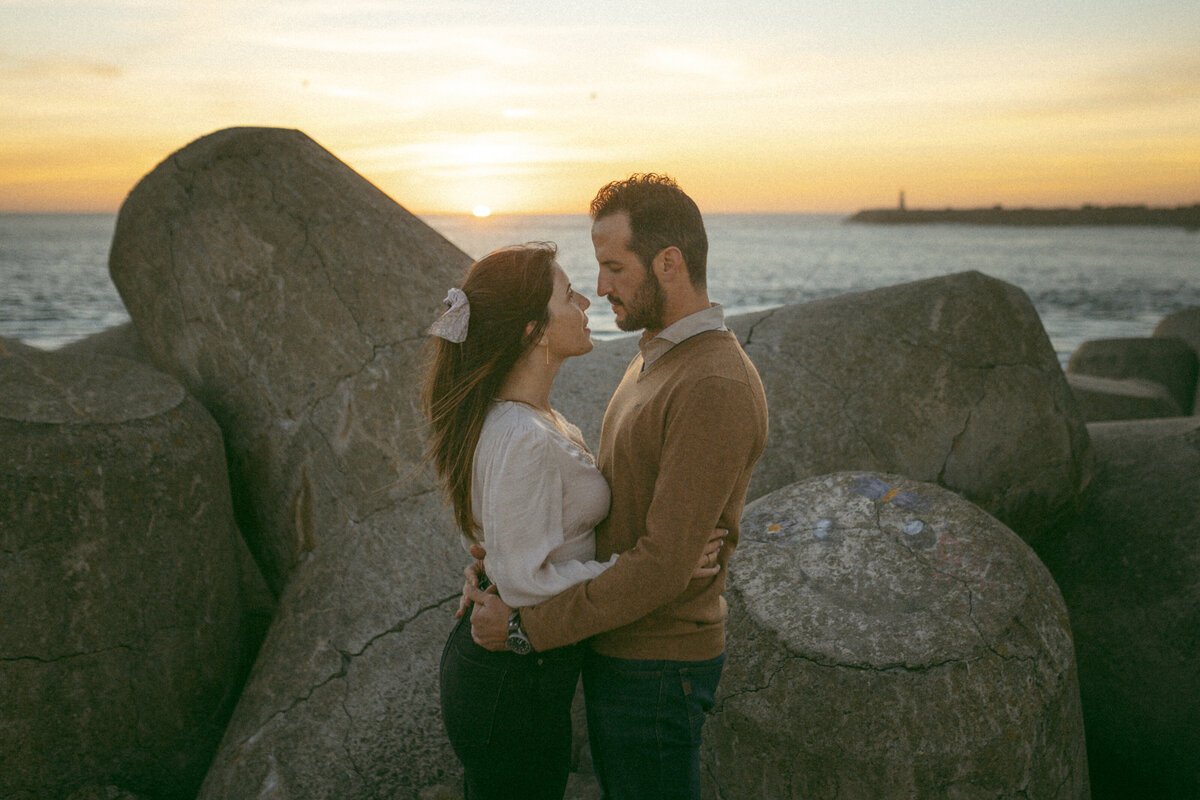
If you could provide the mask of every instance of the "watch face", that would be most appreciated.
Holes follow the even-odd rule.
[[[506,640],[506,645],[508,649],[518,654],[523,655],[528,654],[532,648],[530,642],[520,635],[510,635]]]

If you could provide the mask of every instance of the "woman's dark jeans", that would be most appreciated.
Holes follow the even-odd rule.
[[[473,642],[468,614],[456,624],[444,648],[440,668],[441,713],[453,749],[464,766],[464,793],[466,800],[521,798],[561,800],[568,779],[571,745],[571,708],[583,657],[582,644],[523,656],[507,651],[491,652]]]
[[[706,713],[712,709],[725,658],[724,654],[712,660],[693,662],[631,660],[586,653],[583,675],[590,743],[595,769],[605,800],[679,799],[696,800],[701,797],[699,748]]]

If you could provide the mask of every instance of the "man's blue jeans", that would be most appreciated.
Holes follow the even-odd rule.
[[[643,800],[650,798],[699,800],[701,791],[699,747],[706,713],[712,708],[725,656],[698,662],[632,660],[608,657],[589,651],[584,658],[583,677],[591,752],[604,800]]]

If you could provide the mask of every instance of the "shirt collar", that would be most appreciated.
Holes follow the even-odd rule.
[[[644,332],[638,343],[643,359],[643,370],[647,368],[676,345],[700,333],[717,330],[727,330],[724,321],[723,307],[718,303],[712,303],[710,307],[684,317],[660,331],[656,336],[648,339]]]

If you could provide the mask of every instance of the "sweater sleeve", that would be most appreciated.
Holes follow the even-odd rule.
[[[483,567],[507,605],[515,607],[540,601],[602,572],[611,562],[583,561],[574,559],[550,562],[550,552],[564,541],[563,520],[563,480],[554,456],[555,445],[547,433],[534,426],[516,426],[481,455],[481,502],[476,514],[484,533],[484,545],[487,552]]]
[[[697,382],[673,404],[666,419],[659,468],[644,530],[633,548],[621,554],[614,566],[603,574],[535,606],[521,609],[521,619],[535,649],[540,651],[570,644],[598,633],[626,625],[676,598],[688,587],[695,564],[744,475],[764,447],[765,432],[761,427],[750,387],[743,382],[720,376],[709,376]],[[737,520],[725,520],[726,527],[736,525]]]

